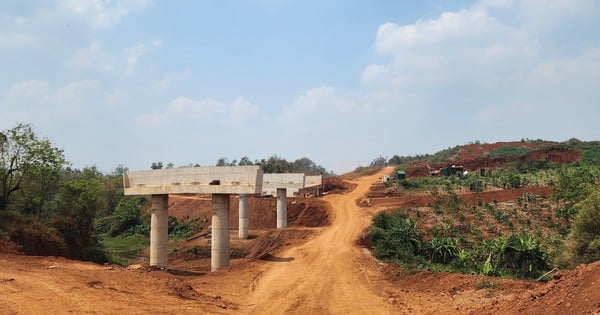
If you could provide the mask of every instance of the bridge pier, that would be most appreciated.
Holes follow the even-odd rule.
[[[286,197],[287,192],[286,188],[277,188],[277,227],[278,229],[287,227],[287,195]]]
[[[239,225],[238,223],[239,237],[241,239],[248,239],[249,224],[248,201],[248,195],[244,194],[240,194],[239,197]]]
[[[168,194],[151,195],[151,216],[150,251],[150,265],[167,269],[168,234]]]
[[[211,272],[221,268],[229,266],[230,245],[229,224],[229,218],[230,194],[212,194],[212,223],[211,246]]]

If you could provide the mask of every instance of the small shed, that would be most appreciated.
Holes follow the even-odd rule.
[[[402,180],[406,179],[406,175],[405,171],[401,170],[397,170],[396,173],[396,179],[398,180]]]
[[[386,183],[390,180],[390,176],[388,175],[385,175],[381,176],[381,181],[382,183]]]

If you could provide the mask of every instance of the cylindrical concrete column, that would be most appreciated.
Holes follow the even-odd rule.
[[[168,195],[165,194],[161,195],[151,195],[151,220],[150,243],[150,266],[154,266],[167,268],[168,233]]]
[[[249,224],[248,213],[248,195],[242,193],[239,197],[239,222],[238,226],[239,232],[239,238],[242,239],[247,239],[248,237]]]
[[[229,202],[230,198],[229,194],[212,194],[212,224],[211,247],[211,272],[221,268],[229,266],[230,245],[229,226]]]
[[[287,192],[285,188],[277,188],[277,228],[286,228],[287,226],[287,205],[286,192]]]

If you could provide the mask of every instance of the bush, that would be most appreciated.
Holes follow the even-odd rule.
[[[421,248],[422,240],[422,234],[415,219],[411,218],[404,218],[402,213],[388,214],[383,212],[376,215],[373,219],[373,227],[370,234],[370,239],[375,248],[374,253],[377,258],[394,261],[409,263],[413,263],[417,260],[416,256],[418,255]]]
[[[596,190],[587,198],[576,204],[577,214],[575,217],[571,232],[568,238],[568,243],[569,253],[571,257],[570,261],[575,264],[582,263],[589,263],[600,259],[600,190]]]

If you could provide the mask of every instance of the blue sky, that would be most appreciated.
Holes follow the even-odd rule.
[[[369,163],[376,156],[408,155],[427,153],[476,140],[490,142],[538,138],[561,141],[574,137],[584,140],[600,140],[600,2],[595,0],[369,1],[296,1],[287,0],[221,1],[85,0],[9,1],[0,2],[0,130],[9,129],[18,122],[28,122],[63,150],[75,167],[95,165],[107,172],[122,164],[132,169],[147,169],[153,161],[171,162],[178,166],[191,164],[213,165],[220,156],[235,160],[245,155],[255,159],[277,155],[292,160],[306,156],[338,174]]]

